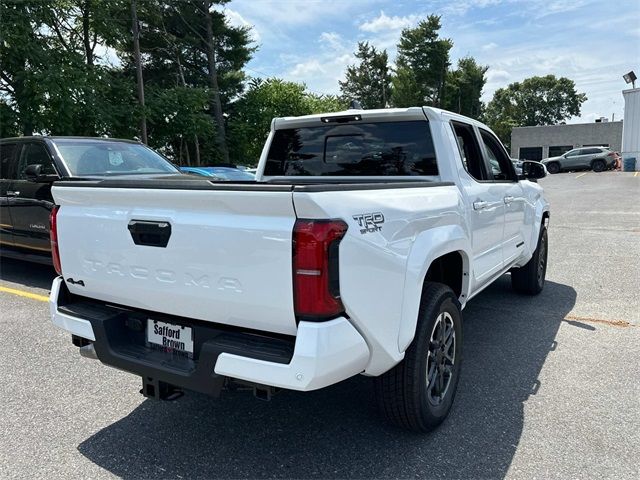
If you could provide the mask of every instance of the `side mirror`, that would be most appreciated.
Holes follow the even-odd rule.
[[[42,165],[40,164],[32,164],[27,166],[24,172],[25,175],[28,180],[33,182],[37,182],[39,178],[40,176],[41,178]]]
[[[547,170],[544,164],[534,161],[524,160],[522,163],[522,177],[525,179],[535,181],[538,179],[543,178],[547,176]]]

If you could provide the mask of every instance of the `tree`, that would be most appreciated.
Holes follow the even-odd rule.
[[[275,78],[267,80],[254,79],[249,82],[249,87],[243,96],[234,104],[229,125],[231,143],[231,159],[234,163],[248,165],[255,165],[258,161],[264,143],[268,135],[272,119],[277,117],[305,115],[315,113],[338,111],[346,108],[345,103],[337,97],[311,94],[306,91],[305,85]]]
[[[145,105],[144,85],[141,58],[139,36],[139,27],[137,11],[136,0],[131,0],[131,11],[132,31],[134,54],[134,61],[136,69],[136,77],[138,100],[141,109],[140,130],[142,142],[148,144]]]
[[[478,119],[483,115],[483,104],[480,99],[486,80],[485,75],[489,67],[485,66],[479,65],[474,58],[468,56],[460,59],[456,70],[451,70],[447,73],[446,82],[446,92],[444,102],[444,108],[451,111],[473,118]]]
[[[137,4],[140,21],[140,43],[145,88],[148,92],[147,103],[162,98],[173,98],[164,111],[161,106],[155,105],[146,109],[150,145],[157,148],[164,147],[167,153],[190,164],[208,163],[227,160],[224,151],[227,140],[225,119],[233,103],[244,90],[245,76],[242,70],[256,49],[251,43],[250,28],[230,26],[223,12],[213,8],[227,2],[223,0],[217,1],[187,0],[179,2],[172,2],[165,0],[146,0]],[[118,52],[122,62],[122,69],[135,79],[135,66],[130,29],[131,21],[127,20],[121,0],[109,1],[114,25],[107,40]],[[170,122],[176,129],[171,137],[167,127],[166,118],[172,119],[176,111],[185,112],[187,106],[204,108],[190,113],[201,120],[201,113],[207,115],[212,128],[182,130],[188,124],[181,122]],[[175,103],[173,95],[179,91],[178,87],[186,87],[191,95],[184,97],[184,106]],[[202,106],[199,100],[204,95],[208,101]],[[195,124],[203,128],[199,119]],[[210,32],[212,41],[207,40]]]
[[[398,107],[406,107],[419,105],[442,106],[445,94],[445,86],[446,76],[449,65],[449,52],[453,45],[451,39],[443,39],[439,37],[439,31],[441,27],[440,16],[430,15],[414,28],[406,28],[402,32],[398,47],[398,55],[396,61],[396,74],[392,83],[393,92],[392,94],[393,104]]]
[[[359,100],[364,108],[386,108],[389,97],[391,78],[388,62],[388,56],[386,50],[380,51],[366,42],[358,42],[358,51],[354,54],[361,63],[348,66],[345,75],[345,82],[339,81],[342,94],[347,100]]]
[[[64,135],[98,135],[110,133],[114,117],[129,119],[132,111],[128,106],[128,83],[113,70],[102,65],[94,65],[96,43],[101,37],[94,28],[105,23],[104,0],[53,0],[49,2],[34,0],[7,0],[0,2],[0,92],[4,105],[5,115],[11,113],[12,123],[22,134],[45,133]],[[6,122],[2,121],[4,136]],[[123,89],[116,95],[115,88]],[[122,113],[123,108],[128,111],[128,115]]]
[[[506,144],[510,144],[510,136],[512,128],[522,126],[552,125],[563,121],[571,117],[580,115],[582,105],[587,99],[586,94],[577,92],[573,81],[565,77],[556,78],[553,74],[542,77],[536,76],[528,78],[520,82],[515,82],[504,88],[496,90],[492,99],[487,106],[484,119]]]

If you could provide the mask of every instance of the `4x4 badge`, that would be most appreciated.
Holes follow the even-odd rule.
[[[84,281],[82,280],[77,280],[77,281],[70,277],[66,281],[71,284],[78,285],[84,287],[85,285]]]

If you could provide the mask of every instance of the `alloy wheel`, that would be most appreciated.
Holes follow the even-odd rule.
[[[426,370],[427,392],[428,402],[435,406],[440,405],[444,400],[452,380],[455,362],[456,338],[453,317],[447,312],[443,312],[438,315],[431,333],[429,344]]]

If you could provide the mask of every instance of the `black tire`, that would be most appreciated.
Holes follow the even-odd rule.
[[[593,171],[596,172],[601,172],[605,170],[606,166],[605,162],[601,159],[597,159],[592,162],[591,166]]]
[[[546,164],[547,171],[551,174],[556,174],[560,172],[560,167],[559,163],[555,162],[551,162],[551,163]]]
[[[459,378],[462,359],[462,318],[459,303],[454,293],[448,286],[433,282],[426,282],[423,289],[415,337],[405,354],[405,358],[391,370],[374,379],[376,399],[380,410],[389,421],[403,428],[420,432],[430,431],[442,423],[447,416],[453,403]],[[427,382],[428,375],[432,378],[432,382]],[[428,369],[432,370],[432,375],[428,374]],[[444,350],[438,346],[444,344]]]
[[[531,259],[522,267],[511,270],[511,278],[512,286],[516,292],[529,295],[537,295],[543,290],[546,276],[548,249],[548,240],[547,229],[543,226],[539,237],[538,244]]]

